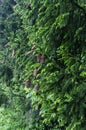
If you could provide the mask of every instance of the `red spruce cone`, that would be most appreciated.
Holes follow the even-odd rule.
[[[43,55],[41,55],[40,63],[43,64],[45,63],[45,56]]]
[[[27,4],[26,6],[26,10],[27,9],[31,10],[31,4]]]
[[[34,90],[37,91],[39,88],[39,84],[37,84],[34,86]]]
[[[25,85],[28,89],[31,85],[31,81],[29,79],[26,81],[26,85]]]
[[[40,62],[41,58],[41,55],[39,53],[37,56],[37,62]]]
[[[34,69],[33,76],[36,77],[38,72],[38,70],[36,69]]]

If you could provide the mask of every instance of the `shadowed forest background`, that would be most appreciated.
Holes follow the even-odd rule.
[[[86,0],[0,0],[0,130],[86,130],[86,67]]]

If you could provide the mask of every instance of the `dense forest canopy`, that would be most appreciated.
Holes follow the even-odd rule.
[[[86,130],[86,93],[86,0],[0,0],[0,129],[3,130]]]

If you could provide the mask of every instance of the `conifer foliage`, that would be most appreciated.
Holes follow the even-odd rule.
[[[15,129],[18,130],[86,130],[86,116],[85,112],[86,106],[86,47],[86,4],[85,0],[27,0],[22,1],[16,0],[7,0],[5,1],[0,1],[0,57],[0,77],[1,75],[0,84],[0,117],[1,115],[0,124],[0,128],[3,130]],[[4,119],[7,123],[3,123]],[[11,124],[8,123],[12,120]]]

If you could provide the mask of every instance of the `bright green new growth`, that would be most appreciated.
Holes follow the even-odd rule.
[[[28,1],[26,0],[22,1],[16,0],[8,0],[0,2],[0,78],[0,125],[0,129],[5,130],[86,130],[86,116],[85,112],[86,106],[86,44],[86,4],[85,0],[32,0]]]

